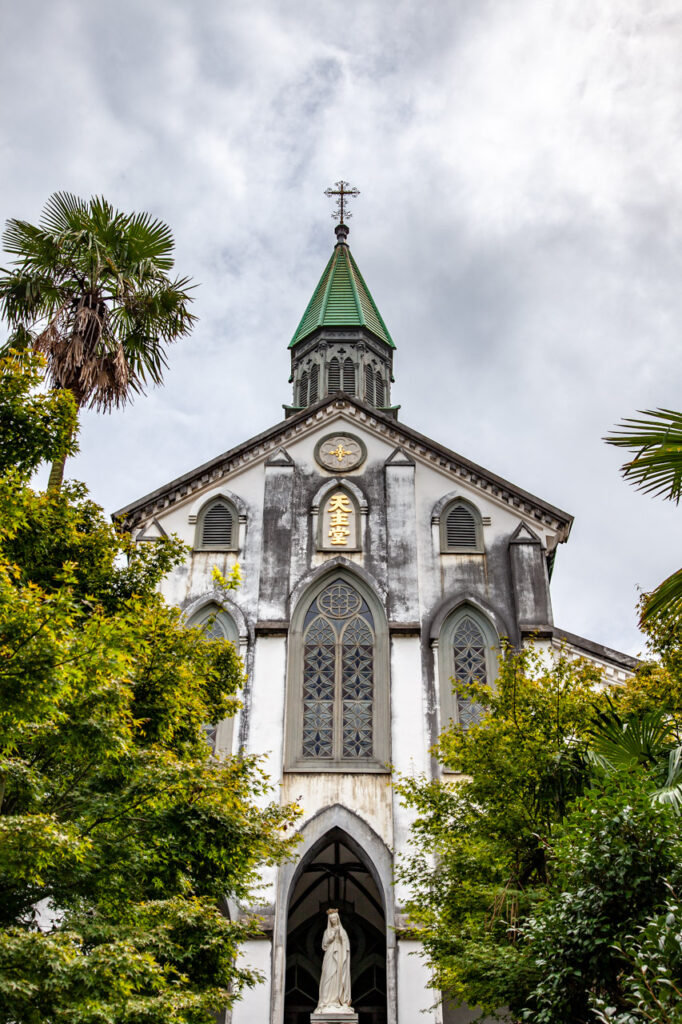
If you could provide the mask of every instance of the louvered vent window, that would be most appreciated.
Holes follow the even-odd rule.
[[[203,517],[201,533],[201,548],[229,548],[233,546],[232,541],[234,518],[231,508],[225,501],[217,501],[212,504]]]
[[[313,364],[310,373],[309,404],[313,404],[318,401],[319,393],[319,368],[317,364]]]
[[[356,391],[356,386],[355,367],[351,358],[346,358],[343,365],[343,390],[349,395],[355,395]]]
[[[385,391],[383,378],[380,372],[377,372],[376,376],[375,391],[376,405],[379,407],[384,406],[385,402]]]
[[[339,361],[337,358],[333,358],[329,363],[328,372],[328,393],[338,393],[341,389],[341,369]]]
[[[307,406],[308,386],[308,374],[304,371],[301,376],[299,381],[298,404],[301,408]]]
[[[365,401],[369,404],[374,404],[374,375],[371,367],[365,366],[364,376],[365,378]]]
[[[446,522],[446,543],[448,549],[459,548],[467,548],[476,549],[478,545],[476,523],[473,513],[463,505],[456,505],[448,514]]]

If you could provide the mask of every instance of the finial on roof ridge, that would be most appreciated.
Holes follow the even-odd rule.
[[[337,240],[337,245],[347,245],[347,238],[349,231],[349,226],[344,223],[340,223],[335,226],[335,232]]]
[[[326,189],[324,194],[330,198],[335,197],[336,199],[335,205],[336,209],[332,214],[332,218],[339,220],[339,226],[344,226],[344,217],[347,219],[352,216],[346,205],[349,198],[354,198],[360,194],[359,190],[355,187],[351,187],[347,181],[341,179],[335,183],[335,188],[330,187]]]

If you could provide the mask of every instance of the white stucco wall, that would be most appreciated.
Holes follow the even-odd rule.
[[[420,944],[412,940],[399,939],[397,946],[398,968],[398,1024],[442,1024],[441,1006],[435,1005],[439,993],[428,987],[429,973],[419,953]]]
[[[338,804],[347,808],[367,822],[389,848],[393,848],[392,805],[391,777],[387,774],[356,774],[312,772],[286,772],[282,781],[281,794],[283,802],[295,801],[302,806],[304,813],[298,824],[300,828],[323,808]]]
[[[271,943],[269,939],[247,941],[243,947],[238,960],[239,965],[259,970],[264,976],[264,982],[244,991],[243,998],[233,1007],[231,1024],[267,1024],[270,1020],[271,984]]]

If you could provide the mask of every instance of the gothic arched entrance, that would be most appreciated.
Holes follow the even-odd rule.
[[[360,1024],[386,1024],[386,925],[381,895],[358,845],[341,829],[335,828],[326,834],[309,853],[290,898],[287,923],[284,1024],[309,1024],[310,1014],[316,1008],[323,955],[321,943],[326,924],[326,909],[338,907],[343,925],[349,936],[351,950],[351,985],[353,1008],[359,1015]]]

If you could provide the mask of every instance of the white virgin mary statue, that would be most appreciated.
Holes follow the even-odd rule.
[[[319,993],[319,1002],[315,1013],[334,1011],[352,1014],[350,974],[350,945],[348,936],[341,924],[338,910],[330,908],[327,912],[328,917],[327,926],[322,939],[322,946],[324,953]]]

